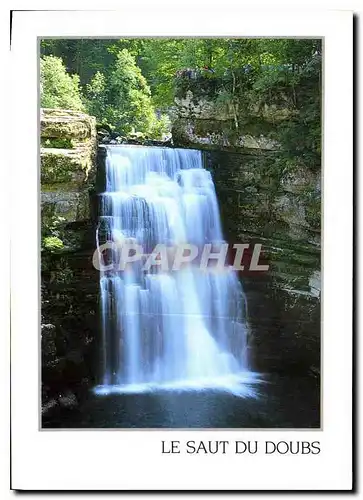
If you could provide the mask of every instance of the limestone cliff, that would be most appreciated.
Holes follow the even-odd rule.
[[[97,147],[95,118],[79,112],[57,109],[41,109],[41,147],[40,151],[41,181],[41,214],[42,248],[41,256],[42,274],[41,284],[42,302],[42,410],[45,421],[48,415],[56,415],[60,410],[75,407],[87,393],[94,377],[92,357],[98,326],[98,275],[92,265],[92,255],[95,248],[95,215],[92,203],[96,169],[96,155]]]
[[[212,172],[218,196],[225,235],[229,243],[262,243],[264,258],[270,266],[269,273],[250,275],[246,273],[241,275],[249,302],[249,312],[254,334],[254,366],[260,371],[309,370],[317,374],[320,364],[320,337],[321,167],[319,161],[310,169],[304,165],[304,154],[286,152],[286,129],[294,122],[297,111],[285,95],[272,96],[269,104],[254,104],[240,96],[237,100],[223,92],[223,84],[215,79],[184,79],[176,81],[175,107],[173,113],[173,141],[176,146],[201,149],[205,151],[205,166]]]
[[[66,221],[73,222],[89,218],[89,189],[93,182],[95,173],[96,135],[96,119],[80,112],[66,110],[52,109],[41,109],[41,148],[40,152],[41,164],[41,193],[42,213],[43,219],[58,215],[64,217]]]

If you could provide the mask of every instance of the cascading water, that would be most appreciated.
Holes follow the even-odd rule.
[[[241,285],[233,268],[225,267],[222,272],[211,268],[203,270],[197,265],[191,264],[178,270],[164,270],[157,264],[145,273],[140,262],[135,262],[123,271],[112,265],[110,270],[101,271],[100,284],[102,323],[102,384],[96,388],[96,393],[123,392],[136,392],[151,389],[221,388],[234,391],[237,383],[241,388],[241,381],[250,379],[247,360],[247,332],[245,320],[245,300]],[[100,222],[97,237],[98,243],[101,232],[106,240],[116,242],[133,241],[141,245],[146,255],[159,243],[173,249],[184,243],[196,245],[200,250],[207,243],[217,244],[223,242],[217,198],[210,173],[202,167],[201,151],[193,150],[131,146],[108,146],[106,161],[106,192],[101,194]],[[116,264],[117,253],[110,256],[111,264]]]

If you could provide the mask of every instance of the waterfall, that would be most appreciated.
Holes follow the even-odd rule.
[[[141,263],[136,261],[122,270],[117,267],[119,252],[110,251],[108,257],[109,269],[100,272],[100,291],[102,339],[102,381],[96,392],[104,393],[166,388],[230,388],[236,382],[248,378],[247,337],[244,293],[235,271],[229,266],[217,271],[212,267],[203,270],[194,262],[177,270],[164,270],[157,264],[145,272]],[[106,191],[100,195],[100,213],[97,240],[116,242],[132,241],[141,246],[147,256],[157,244],[165,244],[170,250],[186,243],[194,245],[201,250],[205,244],[219,245],[223,240],[217,199],[211,174],[203,168],[201,151],[193,150],[132,146],[108,146],[106,160]]]

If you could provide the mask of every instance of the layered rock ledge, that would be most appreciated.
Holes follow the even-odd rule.
[[[92,196],[95,181],[97,144],[95,118],[79,112],[59,109],[42,109],[40,117],[41,143],[40,155],[42,248],[41,261],[42,326],[41,330],[42,350],[42,411],[43,417],[78,405],[93,383],[94,373],[92,369],[95,364],[92,360],[95,341],[98,331],[98,274],[92,265],[92,257],[95,247],[95,219],[93,211]]]
[[[224,233],[228,243],[262,244],[264,262],[269,264],[269,272],[252,275],[243,272],[241,278],[247,297],[253,342],[252,354],[254,367],[260,372],[319,373],[320,357],[321,177],[321,167],[319,158],[313,168],[307,168],[301,155],[289,152],[289,162],[281,139],[287,127],[295,121],[297,110],[282,92],[272,97],[271,104],[253,103],[242,95],[237,97],[223,92],[222,82],[215,78],[179,78],[176,83],[173,129],[174,147],[203,149],[205,167],[212,173],[219,202]]]
[[[89,218],[89,190],[94,180],[95,172],[95,158],[97,145],[96,140],[96,121],[94,117],[75,111],[56,109],[42,109],[40,118],[41,134],[41,147],[40,151],[41,165],[41,193],[42,217],[47,219],[58,215],[65,218],[66,222],[73,222]]]

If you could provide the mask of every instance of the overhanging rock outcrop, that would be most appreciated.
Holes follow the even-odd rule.
[[[61,216],[68,222],[73,222],[89,218],[90,213],[89,190],[94,181],[95,171],[96,139],[96,122],[95,118],[77,111],[57,109],[41,109],[40,119],[41,141],[40,157],[41,161],[41,190],[42,222],[46,223],[47,219],[56,216]]]
[[[185,78],[176,78],[172,133],[174,144],[183,147],[224,151],[243,151],[251,154],[263,152],[279,152],[281,146],[271,133],[276,123],[289,118],[294,112],[282,98],[279,105],[248,104],[226,92],[223,83],[220,79],[202,77],[191,79]]]

